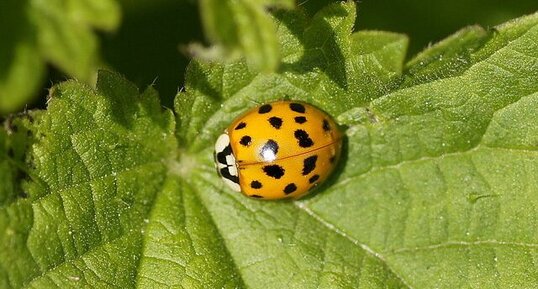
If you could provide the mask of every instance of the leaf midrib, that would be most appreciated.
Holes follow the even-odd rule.
[[[406,280],[394,271],[385,260],[384,256],[375,251],[365,244],[360,242],[341,230],[336,226],[325,220],[308,208],[304,201],[292,201],[291,204],[309,217],[315,220],[322,225],[327,228],[327,230],[342,237],[369,255],[381,261],[384,266],[405,285],[409,289],[413,289],[406,281]],[[232,257],[230,261],[233,266],[237,271],[239,276],[242,276],[241,271],[242,267],[237,266],[234,255],[228,247],[225,239],[221,239],[223,245],[226,249],[228,254]],[[210,186],[214,187],[215,189],[219,189],[212,181],[212,180],[202,177],[201,180]],[[198,194],[200,194],[198,190],[194,190],[197,192],[197,197],[200,201],[202,205],[206,206],[206,209],[209,211],[203,200]],[[214,221],[213,216],[209,215],[212,221],[219,233],[222,233]],[[228,197],[235,202],[241,204],[241,203],[231,197]]]
[[[531,243],[513,242],[501,241],[493,239],[487,239],[489,240],[470,241],[458,241],[454,240],[425,246],[407,247],[397,249],[388,251],[389,255],[394,255],[402,253],[421,251],[434,250],[440,248],[454,247],[477,246],[492,246],[496,247],[505,246],[519,247],[532,248],[538,248],[538,243]]]
[[[324,219],[313,211],[308,208],[306,203],[301,201],[293,201],[294,206],[309,216],[325,227],[331,232],[341,236],[351,243],[356,246],[362,250],[367,254],[377,259],[395,276],[404,284],[407,288],[412,289],[408,282],[390,266],[383,255],[377,252],[365,244],[360,242],[346,233],[335,225],[331,223]]]

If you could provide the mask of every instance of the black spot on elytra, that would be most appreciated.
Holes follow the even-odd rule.
[[[296,191],[297,190],[297,186],[293,183],[291,183],[287,185],[284,189],[284,193],[286,194],[290,194]]]
[[[251,187],[251,188],[255,189],[259,189],[263,186],[262,185],[259,181],[255,180],[253,181],[252,181],[250,185]]]
[[[268,119],[268,120],[271,125],[272,126],[276,129],[280,129],[280,126],[281,128],[283,122],[281,118],[277,117],[272,117]]]
[[[306,131],[299,129],[300,130],[296,130],[294,133],[295,138],[298,140],[299,144],[299,146],[305,148],[310,147],[314,145],[314,143]]]
[[[305,108],[302,104],[296,103],[290,103],[290,109],[293,111],[300,113],[305,113]]]
[[[307,175],[314,170],[316,166],[316,162],[318,157],[316,154],[305,159],[304,160],[302,174],[306,176]]]
[[[252,195],[250,195],[250,197],[255,198],[263,198],[263,196],[258,195],[254,194]]]
[[[261,106],[260,106],[258,110],[258,113],[263,114],[270,112],[272,110],[272,106],[270,104],[266,104]]]
[[[272,152],[272,155],[276,156],[277,152],[278,154],[279,147],[278,143],[275,141],[270,139],[264,144],[260,152],[260,156],[261,156],[263,160],[266,155],[266,151],[269,150]],[[271,159],[270,161],[272,161]]]
[[[320,176],[316,174],[317,175],[312,176],[309,180],[310,185],[311,184],[315,182],[319,179]]]
[[[294,118],[295,122],[301,124],[305,123],[307,121],[306,117],[302,116],[298,116]]]
[[[325,132],[327,132],[331,130],[331,128],[329,122],[325,119],[324,118],[322,127]]]
[[[217,152],[216,157],[217,161],[222,164],[227,165],[227,163],[226,156],[234,154],[232,152],[231,146],[229,143],[221,152]]]
[[[334,163],[336,159],[336,156],[331,156],[333,157],[330,157],[329,161],[331,162],[329,163]]]
[[[280,179],[284,174],[284,170],[285,171],[281,166],[277,165],[268,165],[263,167],[263,170],[266,174],[267,175],[276,179]]]
[[[242,122],[238,124],[235,128],[235,130],[239,130],[244,128],[246,127],[246,123]]]
[[[220,175],[224,178],[228,179],[233,182],[239,184],[239,180],[238,176],[231,175],[228,167],[225,167],[220,169]]]
[[[248,146],[250,145],[252,140],[250,136],[246,135],[248,136],[243,136],[240,141],[240,144],[244,146]]]

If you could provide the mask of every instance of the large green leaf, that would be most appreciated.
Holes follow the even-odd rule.
[[[227,244],[240,270],[244,267],[243,278],[250,287],[257,287],[261,278],[276,288],[292,284],[298,287],[323,283],[324,277],[353,288],[353,281],[391,275],[403,287],[417,288],[504,287],[532,288],[537,281],[537,269],[532,261],[537,257],[536,210],[538,188],[534,177],[538,169],[536,129],[538,62],[538,16],[534,15],[497,27],[494,33],[478,28],[469,28],[423,52],[412,60],[401,77],[389,77],[395,68],[401,67],[401,61],[389,48],[404,52],[405,39],[397,38],[366,55],[370,63],[355,59],[348,51],[355,42],[341,41],[348,36],[344,32],[336,33],[337,49],[331,49],[331,38],[318,50],[314,69],[302,64],[299,69],[279,75],[241,77],[240,83],[228,75],[240,65],[197,69],[207,76],[187,83],[186,94],[179,96],[178,111],[192,115],[189,122],[180,116],[180,132],[183,126],[192,150],[209,157],[210,151],[203,143],[215,138],[228,122],[227,115],[236,115],[251,105],[251,98],[260,101],[286,96],[315,103],[337,116],[341,122],[347,124],[348,147],[346,163],[330,186],[314,197],[291,204],[264,204],[221,193],[207,157],[207,171],[196,181],[197,187],[214,186],[213,190],[200,189],[202,197],[224,237],[234,241]],[[338,247],[327,240],[327,234],[342,238],[356,251],[367,254],[382,264],[377,270],[385,273],[353,275],[358,271],[348,261],[328,259],[327,252]],[[319,31],[313,33],[323,42],[323,32],[342,27],[353,11],[344,4],[330,7],[318,13],[325,21]],[[306,38],[316,22],[302,32],[298,28],[283,39],[297,39],[299,49],[288,53],[304,59]],[[337,65],[331,72],[323,62],[325,55]],[[355,257],[358,268],[370,268],[371,264]],[[181,98],[195,100],[193,107],[184,108]],[[378,68],[385,68],[384,77],[370,77]],[[203,112],[196,103],[213,103]],[[259,246],[247,246],[254,240],[265,240]],[[328,263],[347,273],[326,268]],[[208,108],[214,107],[213,115],[206,117]],[[363,64],[363,69],[343,69]],[[367,281],[365,287],[377,287]]]
[[[175,114],[161,108],[152,87],[141,93],[131,84],[113,73],[101,72],[96,90],[73,80],[53,88],[48,108],[24,124],[33,132],[27,157],[29,181],[22,184],[23,195],[13,195],[0,208],[0,287],[64,288],[68,287],[137,288],[533,288],[538,281],[538,268],[534,264],[538,254],[537,216],[538,168],[538,14],[523,17],[489,31],[474,27],[462,31],[404,63],[408,39],[400,34],[366,31],[351,33],[356,14],[354,2],[334,3],[311,16],[299,11],[275,12],[282,62],[279,72],[260,74],[243,60],[227,64],[192,62],[188,70],[186,89],[176,97]],[[345,129],[346,143],[343,162],[332,179],[316,194],[299,201],[267,202],[249,199],[225,189],[214,170],[211,145],[233,117],[257,103],[282,98],[298,99],[313,103],[335,116]],[[0,148],[0,161],[11,157]]]
[[[78,79],[88,81],[94,80],[97,66],[101,65],[97,49],[98,43],[91,29],[95,28],[110,30],[116,27],[119,21],[119,8],[114,0],[52,0],[48,1],[36,0],[3,0],[0,4],[0,37],[2,41],[0,48],[0,114],[18,109],[28,102],[38,94],[38,89],[42,81],[46,63],[52,63],[66,73]]]

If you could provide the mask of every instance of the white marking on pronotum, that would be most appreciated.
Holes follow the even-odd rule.
[[[231,175],[234,176],[238,176],[238,174],[237,169],[235,165],[234,165],[232,166],[231,166],[228,168]]]
[[[230,139],[228,135],[226,134],[221,134],[218,138],[215,144],[215,152],[217,152],[218,153],[223,151],[230,143]]]
[[[220,162],[217,159],[216,163],[217,169],[221,177],[225,184],[229,186],[233,190],[239,192],[241,191],[239,184],[223,176],[222,177],[221,169],[227,170],[230,176],[238,177],[238,171],[234,155],[231,153],[225,156],[225,164]],[[230,144],[230,137],[226,134],[221,134],[218,138],[215,144],[215,153],[216,155],[224,151]]]
[[[233,155],[227,155],[226,157],[226,161],[227,165],[235,165],[235,159]]]

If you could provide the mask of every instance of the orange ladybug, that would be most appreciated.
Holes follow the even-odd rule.
[[[240,192],[249,197],[264,199],[300,198],[308,193],[313,188],[328,178],[335,167],[340,156],[342,144],[342,134],[333,118],[319,109],[306,103],[297,101],[276,101],[253,108],[234,120],[216,142],[214,155],[218,173],[227,185],[235,191]]]

